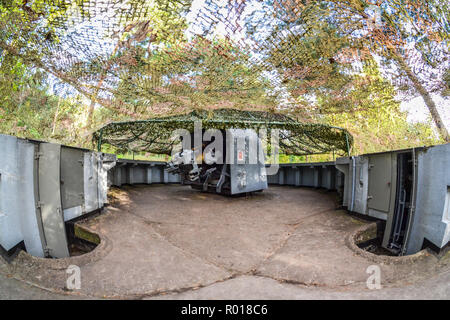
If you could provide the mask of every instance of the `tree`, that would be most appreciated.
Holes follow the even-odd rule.
[[[412,124],[408,122],[406,113],[400,111],[400,103],[395,98],[396,92],[394,87],[386,80],[382,76],[375,62],[366,62],[363,68],[363,72],[354,78],[355,86],[347,92],[346,104],[352,105],[351,112],[329,112],[322,115],[322,121],[337,126],[345,127],[351,132],[355,139],[354,151],[356,154],[376,152],[413,147],[419,145],[430,145],[438,143],[428,123],[418,123]],[[318,100],[319,105],[327,106],[334,101],[334,97],[329,95],[321,95]]]
[[[0,2],[0,26],[4,31],[0,37],[0,48],[21,59],[24,63],[44,70],[72,86],[91,101],[87,111],[87,126],[91,126],[94,108],[97,103],[106,108],[135,117],[139,116],[128,109],[127,101],[121,101],[115,97],[117,85],[123,74],[119,74],[124,64],[134,63],[135,43],[146,44],[150,54],[154,45],[166,44],[182,38],[186,23],[181,13],[189,6],[190,1],[182,2],[166,0],[146,1],[135,0],[124,3],[107,2],[108,8],[106,17],[102,6],[93,6],[82,1],[73,2],[64,0],[56,2],[40,0],[30,2],[25,0],[15,0],[10,2]],[[94,28],[99,35],[94,40],[90,34]],[[119,55],[121,59],[114,59]],[[113,50],[109,50],[112,45]]]
[[[351,111],[351,105],[344,104],[343,100],[347,102],[348,89],[354,86],[354,75],[359,73],[352,64],[352,60],[347,60],[341,55],[348,47],[348,41],[341,35],[336,27],[317,21],[313,29],[308,32],[299,32],[280,37],[276,29],[272,40],[274,44],[268,53],[267,61],[277,69],[282,78],[282,82],[284,86],[295,100],[294,109],[306,118],[312,118],[319,113],[324,112],[323,107],[332,112]],[[325,94],[335,97],[327,106],[321,105],[322,110],[317,110],[318,105],[313,103],[317,96]]]
[[[80,145],[82,113],[85,106],[78,97],[66,98],[53,95],[49,89],[49,83],[47,75],[40,69],[31,67],[23,63],[21,59],[7,51],[3,51],[0,57],[0,132],[22,137],[45,140],[52,140],[71,145]]]
[[[302,35],[314,37],[325,23],[332,29],[337,30],[341,40],[346,42],[347,53],[351,53],[354,59],[359,61],[376,56],[380,57],[383,65],[388,67],[393,81],[399,89],[407,89],[408,93],[418,94],[422,97],[442,138],[446,141],[450,141],[449,134],[431,97],[432,92],[445,92],[448,88],[448,83],[445,79],[445,75],[448,70],[448,3],[431,0],[416,1],[378,0],[369,1],[361,0],[343,0],[290,2],[281,0],[274,3],[287,13],[283,25],[291,30],[301,30]]]
[[[150,7],[146,7],[147,10],[142,10],[145,6],[140,2],[131,2],[130,13],[134,21],[130,23],[126,20],[120,31],[114,33],[111,40],[115,42],[114,49],[106,60],[102,62],[103,67],[100,73],[98,82],[91,100],[88,113],[87,128],[91,127],[94,108],[96,102],[104,81],[109,77],[116,77],[111,71],[115,69],[120,71],[120,73],[130,72],[129,66],[139,67],[139,70],[132,70],[140,74],[145,72],[145,64],[139,64],[137,60],[143,61],[145,57],[151,55],[153,50],[159,46],[170,46],[180,42],[184,42],[184,31],[187,27],[186,21],[182,14],[188,6],[189,2],[184,3],[173,1],[160,0],[153,3]],[[123,96],[120,92],[116,92],[114,99],[119,100]],[[129,79],[123,76],[119,79],[123,83],[124,79]],[[140,12],[136,15],[134,12]],[[122,100],[123,103],[128,100]]]

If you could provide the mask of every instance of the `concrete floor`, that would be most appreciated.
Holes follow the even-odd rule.
[[[269,190],[246,197],[229,197],[202,193],[180,185],[129,186],[111,191],[111,205],[99,216],[82,221],[79,225],[100,235],[102,242],[94,251],[82,256],[59,260],[35,259],[22,252],[12,264],[0,263],[0,298],[129,298],[152,299],[331,299],[371,298],[388,299],[397,298],[450,299],[450,254],[438,256],[424,252],[416,260],[380,257],[362,253],[348,243],[348,239],[358,230],[372,223],[349,216],[344,210],[336,210],[335,194],[321,190],[302,188],[271,186]],[[78,265],[81,270],[81,290],[66,291],[67,265]],[[369,290],[366,285],[367,266],[380,266],[382,290]]]

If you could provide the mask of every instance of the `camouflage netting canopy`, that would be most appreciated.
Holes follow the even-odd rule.
[[[296,110],[291,114],[299,115],[298,110],[307,110],[314,101],[313,95],[308,100],[302,96],[316,84],[323,82],[322,75],[333,74],[334,65],[330,56],[323,58],[329,68],[325,70],[316,68],[308,45],[298,39],[305,31],[289,25],[298,20],[315,22],[324,9],[317,7],[318,11],[302,10],[303,2],[287,0],[117,0],[0,0],[0,55],[7,53],[21,58],[23,62],[43,70],[56,79],[73,88],[91,101],[87,127],[92,128],[91,121],[95,108],[103,107],[124,123],[111,123],[99,131],[103,142],[125,149],[168,153],[167,136],[172,127],[182,127],[190,117],[199,116],[207,127],[257,127],[261,125],[283,129],[286,135],[282,146],[286,154],[323,153],[334,150],[348,151],[353,141],[346,131],[324,125],[299,123],[277,113],[284,110]],[[195,113],[189,114],[192,110],[207,110],[215,115],[211,118]],[[301,118],[310,121],[310,114],[301,113]],[[345,50],[340,50],[339,56],[346,56]],[[239,112],[230,109],[251,110]]]
[[[0,0],[0,54],[5,51],[20,57],[27,63],[37,66],[71,86],[95,103],[120,114],[136,119],[145,115],[161,115],[174,114],[200,108],[239,106],[259,109],[276,105],[278,85],[281,81],[272,63],[264,57],[274,46],[270,43],[260,42],[252,34],[256,33],[264,36],[271,28],[264,23],[270,21],[271,14],[277,12],[283,17],[281,3],[269,1],[219,0],[76,0]]]
[[[243,111],[232,109],[218,109],[213,111],[195,110],[186,114],[155,118],[146,120],[126,122],[112,122],[94,133],[94,138],[100,151],[103,144],[112,146],[119,151],[131,151],[138,152],[145,151],[160,154],[171,154],[172,148],[176,140],[172,139],[173,130],[184,129],[193,132],[195,122],[200,123],[203,130],[212,129],[247,128],[256,130],[265,129],[269,136],[272,129],[279,129],[279,142],[280,152],[289,155],[299,155],[320,154],[334,152],[341,154],[349,153],[349,149],[353,141],[352,137],[345,129],[317,124],[300,123],[285,115],[259,111]]]

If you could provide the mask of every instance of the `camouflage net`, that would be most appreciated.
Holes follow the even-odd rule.
[[[265,98],[270,78],[261,74],[266,69],[259,59],[252,56],[255,43],[239,39],[236,34],[244,31],[238,23],[244,23],[241,16],[246,5],[245,1],[207,1],[202,5],[194,8],[191,1],[156,0],[152,1],[79,0],[73,2],[65,0],[51,1],[0,1],[2,9],[0,47],[43,69],[76,88],[80,92],[100,105],[137,119],[143,113],[161,114],[178,113],[193,108],[215,105],[226,104],[231,96],[241,98],[243,104],[255,105],[255,97],[259,98],[259,108],[271,102],[270,94]],[[215,31],[220,23],[221,32],[219,36]]]
[[[94,104],[111,110],[129,120],[150,119],[145,121],[110,124],[99,131],[103,142],[122,148],[168,153],[167,134],[174,127],[179,127],[191,110],[238,109],[266,111],[260,113],[231,111],[227,115],[221,110],[214,113],[213,119],[204,118],[203,114],[191,113],[186,118],[196,115],[203,119],[204,126],[247,127],[259,126],[262,120],[266,126],[287,130],[283,148],[287,154],[306,154],[342,150],[347,152],[352,142],[351,136],[344,130],[321,125],[301,124],[277,113],[295,100],[291,93],[301,94],[314,84],[307,76],[302,78],[309,69],[321,75],[322,70],[314,69],[313,62],[315,58],[304,54],[296,42],[298,31],[286,26],[297,19],[312,19],[321,13],[302,12],[300,1],[270,0],[265,1],[227,0],[131,0],[127,1],[105,0],[0,0],[0,53],[6,52],[21,57],[24,61],[44,70],[86,96]],[[285,75],[291,77],[294,71],[303,80],[290,87],[284,80]],[[184,115],[155,119],[154,116]]]
[[[173,132],[177,129],[185,129],[193,133],[195,122],[201,123],[203,130],[211,129],[248,128],[256,130],[265,129],[269,136],[272,129],[279,129],[279,142],[280,152],[289,155],[298,155],[321,154],[331,152],[342,154],[349,153],[349,149],[353,141],[352,137],[345,129],[317,124],[307,124],[298,122],[285,115],[259,111],[244,111],[229,109],[219,109],[212,111],[196,110],[187,114],[155,118],[146,120],[127,122],[115,122],[107,125],[95,132],[94,138],[100,151],[103,144],[112,146],[118,151],[132,151],[136,152],[145,151],[154,153],[170,155],[175,141],[171,139]]]

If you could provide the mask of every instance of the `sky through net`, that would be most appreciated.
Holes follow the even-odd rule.
[[[367,48],[358,40],[377,32],[393,43],[406,40],[385,31],[380,31],[370,24],[376,22],[376,15],[370,15],[371,1],[361,1],[363,7],[353,6],[350,1],[347,9],[342,9],[347,1],[323,1],[326,5],[312,5],[312,1],[292,0],[195,0],[191,1],[157,0],[149,1],[79,0],[75,1],[21,0],[9,1],[1,0],[0,49],[21,57],[24,61],[44,70],[90,99],[92,106],[100,106],[118,113],[131,120],[153,118],[161,116],[187,114],[193,110],[231,109],[292,114],[292,105],[301,106],[303,111],[313,104],[315,97],[310,90],[325,82],[331,86],[344,88],[354,69],[359,67],[353,57],[372,59]],[[330,27],[330,20],[336,25],[344,24],[333,11],[355,9],[354,18],[345,20],[347,34]],[[314,25],[316,39],[322,39],[325,46],[320,52],[310,50],[312,38],[308,33]],[[319,148],[327,153],[335,148],[348,151],[346,131],[339,145],[330,140],[330,148]],[[352,46],[346,46],[337,40],[348,36],[352,26],[360,26],[363,34],[352,33]],[[445,58],[445,51],[435,52],[434,58]],[[336,106],[342,109],[347,107],[338,106],[340,97],[336,97]],[[296,121],[299,125],[309,119],[305,118]]]

